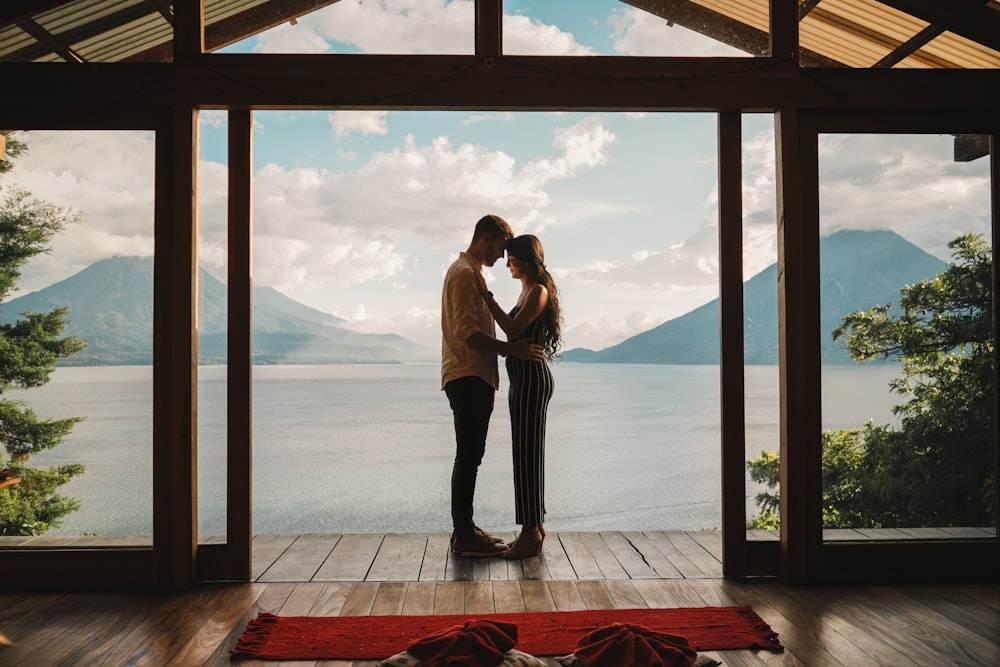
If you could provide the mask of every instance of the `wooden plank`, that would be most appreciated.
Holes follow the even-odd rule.
[[[581,540],[588,552],[597,564],[601,572],[601,578],[612,579],[628,578],[628,575],[604,540],[600,533],[581,533]]]
[[[722,564],[687,532],[671,532],[666,535],[673,545],[707,577],[722,577]]]
[[[935,527],[903,527],[899,530],[912,539],[953,539],[953,536],[948,533],[943,529]]]
[[[339,615],[344,606],[351,591],[351,584],[343,582],[331,582],[320,584],[320,591],[313,606],[309,611],[309,615],[318,616],[332,616]],[[317,584],[310,584],[314,586]]]
[[[582,534],[575,532],[560,533],[561,543],[578,579],[598,579],[604,577],[601,569],[583,541]]]
[[[561,534],[549,532],[546,537],[543,546],[542,559],[549,580],[572,580],[577,578],[577,574],[573,567],[562,541]]]
[[[434,602],[434,614],[460,614],[465,612],[465,597],[464,582],[456,581],[448,581],[435,584],[436,588]]]
[[[255,581],[288,549],[298,536],[292,535],[256,535],[253,540],[252,555],[253,567],[251,573],[251,579]]]
[[[317,581],[364,581],[378,552],[384,536],[380,534],[346,534],[339,537],[329,555],[316,572],[312,580]]]
[[[403,582],[397,582],[387,581],[379,584],[378,588],[372,608],[371,615],[397,615],[402,613],[407,585]]]
[[[495,609],[492,586],[489,581],[472,581],[470,582],[464,582],[464,605],[465,613],[479,614],[494,613]]]
[[[424,557],[419,576],[419,581],[440,581],[445,580],[450,549],[449,542],[449,535],[445,533],[433,533],[428,536]]]
[[[519,582],[526,611],[553,611],[557,608],[548,587],[548,583],[544,581],[530,580],[524,580]]]
[[[523,596],[518,581],[494,581],[492,585],[495,608],[498,613],[514,613],[526,611]]]
[[[370,615],[379,589],[379,584],[375,582],[357,582],[352,584],[349,592],[343,606],[340,611],[340,616],[361,616]]]
[[[473,579],[474,567],[474,562],[479,559],[457,556],[449,550],[447,555],[447,559],[445,571],[445,580],[450,581],[468,581]]]
[[[577,582],[577,587],[586,604],[588,609],[615,609],[613,600],[606,587],[604,581],[594,580],[582,580]]]
[[[189,665],[202,665],[214,654],[219,643],[230,636],[235,630],[243,629],[243,610],[257,598],[263,589],[259,584],[254,588],[233,587],[226,591],[224,600],[221,600],[208,620],[174,656],[165,664],[169,666],[185,667]]]
[[[641,555],[643,559],[654,572],[657,577],[675,578],[683,576],[678,569],[664,553],[651,543],[648,537],[643,532],[625,532],[622,536],[628,540]]]
[[[375,581],[395,581],[418,580],[427,542],[427,536],[418,534],[389,534],[384,537],[378,552],[365,579]]]
[[[653,578],[659,576],[634,543],[620,532],[602,532],[600,534],[603,540],[629,578],[635,579],[646,578]]]
[[[661,531],[648,531],[644,533],[650,544],[660,551],[663,555],[678,571],[684,577],[699,577],[704,576],[704,572],[683,553],[669,538],[667,532]]]
[[[560,611],[582,610],[587,608],[586,603],[578,589],[575,581],[565,580],[557,580],[555,581],[548,581],[548,589],[556,608]]]
[[[434,604],[436,587],[434,582],[409,582],[407,586],[403,604],[403,608],[402,613],[409,615],[428,615],[434,613]]]
[[[329,556],[337,541],[337,536],[304,534],[299,536],[275,562],[271,567],[260,576],[258,580],[264,582],[289,581],[308,581],[312,579]]]
[[[685,531],[686,535],[701,546],[715,561],[721,564],[723,559],[722,542],[722,536],[719,530],[699,530],[697,531]]]
[[[647,606],[644,600],[636,588],[633,581],[627,579],[623,580],[610,579],[605,582],[605,586],[614,603],[616,608],[643,608]]]

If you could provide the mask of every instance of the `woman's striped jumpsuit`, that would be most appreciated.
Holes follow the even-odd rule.
[[[514,481],[516,523],[520,525],[539,526],[543,524],[545,512],[544,497],[544,444],[548,403],[553,393],[554,384],[551,372],[545,361],[530,361],[507,356],[506,363],[509,380],[508,398],[512,432],[513,473]],[[527,339],[539,344],[544,324],[539,316],[511,342]],[[516,306],[509,315],[514,318],[519,310]]]

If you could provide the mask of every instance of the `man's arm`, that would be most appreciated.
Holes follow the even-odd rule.
[[[518,341],[513,343],[499,340],[481,332],[475,332],[466,339],[466,344],[479,351],[518,358],[533,361],[541,361],[544,357],[544,351],[542,347],[526,340]]]

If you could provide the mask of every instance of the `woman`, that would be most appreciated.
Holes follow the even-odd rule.
[[[531,361],[507,356],[506,363],[510,384],[508,396],[512,431],[513,465],[516,521],[523,529],[502,556],[509,559],[532,557],[540,553],[545,534],[544,524],[544,444],[547,409],[553,390],[553,378],[545,360]],[[545,359],[553,359],[561,342],[560,336],[561,320],[557,289],[544,263],[544,251],[539,239],[531,234],[514,237],[506,246],[508,267],[512,277],[521,281],[522,288],[516,304],[508,315],[497,303],[490,292],[484,290],[484,298],[497,324],[505,331],[510,342],[527,339],[543,347]]]

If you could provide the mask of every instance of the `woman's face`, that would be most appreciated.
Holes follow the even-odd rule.
[[[511,277],[515,279],[520,279],[524,274],[525,263],[508,253],[507,258],[507,266],[511,273]]]

